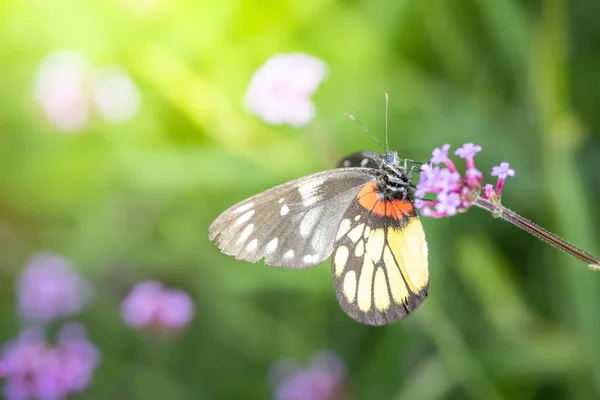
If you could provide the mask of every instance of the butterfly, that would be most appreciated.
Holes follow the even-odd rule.
[[[209,228],[209,239],[215,241],[221,251],[238,259],[255,263],[262,259],[266,265],[289,268],[306,268],[318,265],[331,256],[334,287],[340,306],[349,316],[362,323],[379,326],[400,320],[417,308],[427,296],[429,281],[427,245],[423,228],[413,205],[411,180],[414,168],[408,168],[406,160],[400,159],[397,152],[386,150],[383,156],[370,150],[354,153],[341,161],[337,168],[302,177],[267,190],[233,206],[219,215]]]

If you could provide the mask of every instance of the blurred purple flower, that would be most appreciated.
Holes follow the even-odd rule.
[[[273,56],[264,63],[254,74],[247,90],[244,102],[248,110],[269,124],[281,124],[286,123],[298,127],[302,126],[311,121],[315,113],[314,107],[311,101],[311,97],[318,87],[326,74],[327,66],[323,61],[309,55],[297,52],[298,53],[278,54]]]
[[[87,97],[87,81],[91,72],[91,66],[88,60],[80,53],[73,51],[61,50],[50,54],[43,60],[38,69],[34,85],[34,97],[41,107],[47,120],[58,129],[67,132],[72,132],[82,127],[88,122],[91,112],[91,107]]]
[[[137,87],[125,70],[117,66],[100,67],[96,72],[96,79],[93,91],[94,102],[99,113],[107,120],[113,122],[123,122],[128,120],[134,116],[140,109],[141,97]]]
[[[286,361],[282,361],[276,364],[272,368],[271,373],[275,394],[274,398],[277,400],[342,400],[347,398],[347,396],[344,384],[346,376],[345,366],[337,354],[329,351],[324,351],[314,355],[309,366],[303,369],[299,368],[294,362]]]
[[[81,325],[70,324],[61,329],[57,346],[50,346],[40,331],[26,330],[18,337],[4,347],[0,360],[0,378],[6,379],[4,390],[4,397],[8,400],[44,400],[48,399],[57,400],[66,398],[69,394],[82,392],[89,384],[100,359],[98,350],[87,338],[85,330]]]
[[[154,281],[146,281],[137,284],[123,302],[121,306],[121,312],[126,324],[134,328],[146,328],[162,330],[178,330],[184,328],[190,321],[194,314],[194,305],[190,296],[181,290],[169,289],[163,286],[160,282]]]
[[[91,288],[84,279],[77,274],[66,259],[59,255],[48,253],[38,253],[32,257],[18,279],[17,286],[17,294],[20,314],[25,320],[39,322],[48,322],[60,318],[75,315],[85,307],[91,297]]]

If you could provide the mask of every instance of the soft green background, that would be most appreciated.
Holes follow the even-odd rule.
[[[336,349],[347,364],[355,399],[588,399],[600,397],[600,274],[477,208],[454,218],[424,221],[430,248],[431,285],[429,298],[408,320],[382,328],[363,326],[346,317],[337,304],[327,263],[311,270],[284,270],[239,262],[220,253],[207,239],[207,226],[225,208],[257,192],[291,179],[330,167],[344,154],[378,146],[344,115],[350,110],[381,138],[384,130],[384,91],[390,94],[390,145],[408,159],[427,160],[434,146],[472,141],[484,147],[476,162],[487,175],[492,166],[507,160],[518,173],[507,184],[503,204],[594,253],[600,252],[596,203],[600,198],[600,2],[596,0],[326,0],[253,1],[233,0],[0,0],[0,341],[8,340],[21,329],[15,313],[13,280],[33,252],[47,249],[66,255],[96,286],[96,303],[81,316],[104,358],[85,399],[268,399],[271,395],[266,376],[270,365],[285,356],[304,360],[321,348]],[[132,121],[118,126],[97,119],[77,134],[63,134],[44,123],[30,96],[35,70],[45,55],[62,47],[80,50],[97,65],[118,63],[127,68],[143,93],[143,109]],[[304,129],[266,125],[243,111],[241,100],[252,72],[274,53],[300,50],[325,60],[330,72],[314,98],[319,117]],[[136,281],[152,277],[189,291],[197,304],[197,316],[189,329],[174,341],[151,340],[123,326],[118,311],[119,302]]]

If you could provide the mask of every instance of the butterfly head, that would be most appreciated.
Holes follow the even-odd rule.
[[[387,150],[384,155],[383,158],[383,162],[386,164],[390,165],[397,166],[400,164],[400,160],[397,152],[393,151]]]

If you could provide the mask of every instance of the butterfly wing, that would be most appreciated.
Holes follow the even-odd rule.
[[[374,180],[376,171],[366,168],[345,168],[325,171],[291,181],[256,195],[235,205],[224,212],[209,227],[209,239],[215,241],[223,253],[234,256],[238,259],[255,262],[263,258],[268,265],[295,268],[311,267],[322,262],[331,255],[336,232],[345,210],[361,188],[368,182]]]
[[[381,199],[376,191],[377,187],[376,182],[368,182],[358,193],[349,205],[341,220],[336,236],[335,247],[332,257],[332,268],[335,290],[342,309],[357,321],[372,325],[383,325],[403,318],[416,308],[426,298],[429,282],[427,246],[423,229],[410,201]]]
[[[381,155],[373,151],[367,150],[354,153],[348,156],[341,160],[338,164],[337,168],[358,167],[378,169],[381,164]]]

